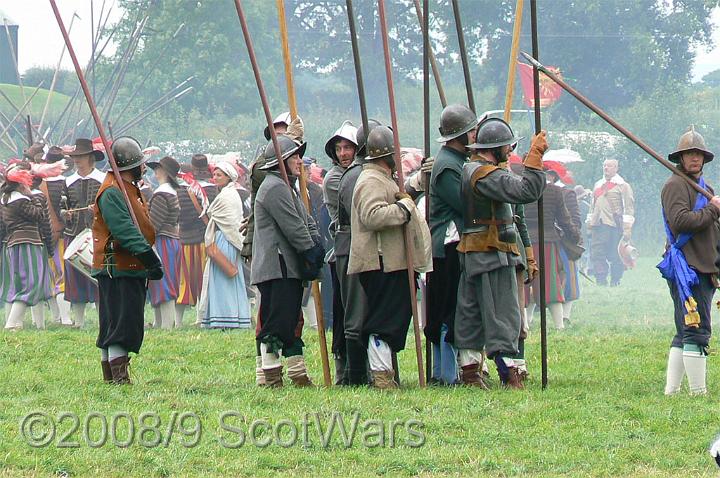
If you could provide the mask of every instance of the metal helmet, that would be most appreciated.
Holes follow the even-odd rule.
[[[349,121],[344,121],[340,127],[326,143],[325,148],[326,155],[332,159],[333,163],[338,163],[339,161],[335,152],[335,145],[339,140],[344,139],[354,144],[357,150],[358,142],[357,135],[358,129]]]
[[[680,163],[682,153],[692,150],[697,150],[703,153],[705,163],[712,161],[714,158],[714,154],[708,150],[706,144],[702,135],[695,130],[695,126],[691,125],[688,130],[680,138],[676,150],[668,155],[669,160],[675,163]]]
[[[146,159],[139,142],[130,136],[122,136],[114,140],[112,146],[112,153],[119,171],[124,171],[132,169],[145,163]]]
[[[478,120],[476,115],[467,107],[461,104],[453,104],[445,107],[441,113],[439,130],[442,136],[435,140],[440,143],[445,143],[453,139],[457,138],[470,131],[478,125]]]
[[[284,112],[279,115],[273,120],[273,126],[279,124],[291,125],[292,120],[290,112]],[[271,140],[271,135],[267,125],[264,130],[264,135],[267,141]]]
[[[515,146],[522,138],[515,136],[509,124],[500,118],[487,118],[478,124],[476,132],[476,142],[466,147],[472,149],[491,149],[507,145],[512,145],[513,150]]]
[[[365,159],[366,161],[370,161],[388,157],[394,155],[394,138],[393,131],[387,126],[380,125],[371,129],[367,143],[368,154]]]
[[[283,161],[296,153],[303,157],[306,149],[307,144],[303,142],[299,144],[287,135],[281,134],[277,136],[278,143],[281,151],[281,157]],[[270,141],[264,150],[263,157],[266,162],[258,169],[267,170],[276,167],[279,163],[278,159],[276,155],[274,145],[272,141]]]
[[[364,130],[364,126],[361,124],[357,131],[356,137],[358,146],[356,156],[363,158],[366,154],[366,145],[367,135]],[[370,132],[376,127],[382,125],[382,123],[374,119],[368,119],[368,128]]]

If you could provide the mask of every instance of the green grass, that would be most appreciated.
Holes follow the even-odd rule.
[[[24,86],[25,97],[24,98],[21,89],[18,85],[4,84],[0,84],[0,88],[10,99],[16,107],[21,108],[25,101],[31,97],[35,89],[34,87]],[[32,100],[29,108],[31,116],[34,121],[39,121],[49,94],[50,85],[48,83],[44,88],[40,88]],[[62,110],[70,98],[66,95],[57,92],[53,92],[48,109],[48,115],[53,116],[57,116]],[[8,118],[12,119],[15,115],[16,111],[4,98],[0,97],[0,109]]]
[[[621,288],[598,288],[583,281],[583,298],[575,307],[573,328],[563,332],[549,331],[549,389],[540,391],[538,316],[528,346],[531,375],[528,391],[511,393],[496,386],[489,392],[458,388],[417,388],[412,350],[401,353],[403,391],[385,393],[363,389],[259,389],[254,386],[254,343],[252,332],[229,333],[188,328],[177,332],[148,331],[141,355],[133,359],[133,387],[106,386],[100,382],[99,355],[94,346],[95,318],[87,331],[62,330],[34,331],[27,322],[25,332],[0,334],[0,475],[18,476],[266,476],[289,475],[398,476],[716,476],[717,469],[706,449],[720,429],[717,410],[717,393],[720,375],[716,357],[709,358],[709,396],[690,398],[686,392],[671,398],[663,396],[665,360],[672,332],[671,305],[666,288],[650,260],[641,261],[639,268],[627,274]],[[176,433],[167,447],[89,447],[83,440],[82,428],[70,438],[81,441],[78,449],[57,448],[58,439],[48,448],[30,448],[19,434],[20,417],[36,409],[54,415],[66,410],[83,418],[93,411],[109,415],[126,410],[136,419],[146,410],[160,413],[163,431],[173,413],[194,412],[202,419],[203,435],[197,447],[185,448],[180,443],[187,438]],[[224,449],[218,442],[220,413],[234,409],[244,418],[232,422],[246,431],[253,419],[266,419],[273,423],[286,418],[299,425],[305,414],[318,413],[324,420],[339,411],[348,421],[359,411],[361,420],[378,419],[386,424],[415,418],[423,422],[424,446],[363,447],[361,436],[347,449],[337,434],[328,448],[323,448],[311,426],[310,444],[283,448],[273,445],[263,449],[247,444],[239,449]],[[310,370],[316,382],[321,380],[317,339],[311,331],[306,332]],[[58,431],[70,430],[69,419],[59,424]],[[94,421],[93,438],[99,435],[99,423]],[[409,436],[400,428],[398,443]]]

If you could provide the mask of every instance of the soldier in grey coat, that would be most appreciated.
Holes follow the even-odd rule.
[[[478,124],[475,143],[467,147],[478,150],[476,156],[463,166],[461,181],[464,226],[459,245],[461,273],[455,320],[455,343],[458,349],[463,383],[484,388],[479,372],[483,360],[481,351],[486,350],[487,356],[495,361],[501,381],[504,385],[514,388],[523,388],[521,377],[512,357],[517,355],[521,321],[517,294],[516,269],[521,259],[511,204],[524,204],[536,201],[541,196],[545,186],[545,177],[542,167],[542,155],[547,148],[544,132],[534,138],[525,163],[525,169],[520,178],[498,165],[506,160],[518,140],[507,123],[497,118],[489,118]]]
[[[277,387],[282,386],[282,365],[280,361],[280,353],[288,359],[288,376],[295,385],[302,386],[312,385],[307,373],[302,352],[304,344],[298,334],[303,288],[303,282],[317,278],[323,263],[324,253],[315,223],[301,201],[297,190],[296,182],[302,170],[302,158],[306,147],[305,143],[297,143],[287,136],[281,134],[278,138],[281,154],[291,186],[285,183],[279,170],[279,163],[272,141],[264,151],[266,177],[258,190],[255,202],[255,224],[252,250],[251,283],[257,286],[261,294],[257,336],[260,346],[263,373],[266,386]]]
[[[325,146],[325,152],[332,160],[333,166],[326,175],[323,182],[323,200],[327,208],[331,220],[329,232],[334,242],[338,220],[339,194],[340,181],[344,173],[354,160],[357,150],[357,128],[349,121],[344,121],[340,127],[327,142]],[[347,378],[345,374],[346,350],[344,332],[344,310],[341,295],[341,287],[337,267],[336,257],[333,251],[328,260],[332,278],[333,312],[333,327],[332,350],[334,356],[336,373],[335,378],[336,385],[347,384]]]

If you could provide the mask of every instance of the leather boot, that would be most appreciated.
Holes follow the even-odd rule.
[[[101,364],[103,377],[103,381],[106,383],[111,383],[113,380],[112,371],[108,360],[101,360]]]
[[[288,376],[296,387],[309,387],[314,385],[307,373],[306,366],[302,355],[292,356],[287,358],[287,366]]]
[[[489,388],[479,371],[479,364],[475,363],[474,363],[461,367],[461,380],[462,384],[467,386],[478,387],[484,390],[489,390]]]
[[[371,372],[373,379],[373,387],[379,389],[383,390],[392,389],[398,389],[399,385],[394,381],[395,373],[393,370],[387,371],[376,371],[372,370]]]
[[[509,376],[507,382],[503,384],[508,388],[517,389],[524,389],[523,379],[521,376],[517,367],[509,367]]]
[[[347,363],[346,367],[347,384],[353,386],[368,385],[367,348],[358,340],[346,339],[346,346]]]
[[[498,374],[501,382],[504,387],[515,389],[525,389],[517,367],[515,366],[507,366],[504,361],[500,356],[496,356],[494,360],[497,366]]]
[[[265,378],[265,386],[272,388],[279,388],[283,387],[282,369],[282,365],[280,366],[268,369],[263,369],[263,373]]]
[[[346,374],[346,358],[341,356],[334,359],[335,367],[335,385],[348,385],[348,380]]]
[[[114,359],[109,362],[109,365],[111,369],[112,379],[112,383],[117,384],[131,384],[128,367],[130,359],[128,356],[122,356]]]

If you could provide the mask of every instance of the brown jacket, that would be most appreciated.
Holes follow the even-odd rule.
[[[146,269],[141,261],[130,251],[122,247],[117,239],[113,237],[100,208],[96,206],[92,229],[94,245],[93,250],[93,268],[99,270],[109,266],[121,271],[137,271]],[[151,247],[155,241],[155,231],[149,217],[147,205],[141,192],[134,184],[125,181],[125,188],[133,210],[137,219],[140,232]],[[96,204],[105,191],[111,188],[119,189],[113,174],[108,174],[97,193]],[[112,251],[107,247],[112,243]],[[111,265],[107,261],[112,261]]]
[[[380,256],[382,256],[384,273],[407,269],[405,244],[402,226],[410,220],[408,209],[397,202],[394,195],[400,190],[386,169],[376,164],[369,163],[364,165],[355,187],[353,195],[351,217],[351,247],[348,268],[348,274],[377,270],[380,270]]]
[[[717,257],[716,246],[720,237],[718,222],[720,215],[720,210],[709,204],[697,211],[692,211],[697,197],[697,192],[679,176],[673,174],[666,182],[661,193],[661,200],[664,213],[673,234],[676,239],[680,233],[694,233],[693,237],[682,249],[689,265],[698,272],[711,274],[718,273],[718,269],[715,264]],[[714,194],[713,189],[708,186],[709,193]]]

